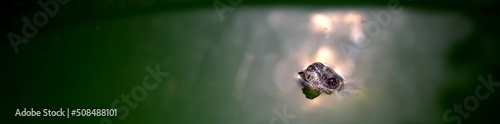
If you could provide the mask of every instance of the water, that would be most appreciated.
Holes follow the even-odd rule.
[[[114,99],[121,99],[121,94],[137,93],[132,88],[142,85],[143,76],[148,75],[147,66],[154,68],[158,64],[161,71],[170,73],[157,87],[146,92],[143,100],[136,100],[137,107],[133,108],[124,103],[116,105],[128,107],[130,112],[127,116],[108,118],[115,123],[239,123],[243,124],[264,123],[393,123],[442,123],[442,111],[438,94],[445,80],[460,74],[454,72],[445,65],[447,52],[457,40],[465,37],[471,31],[471,22],[460,15],[447,12],[431,13],[406,8],[397,14],[390,14],[390,21],[386,26],[379,24],[370,11],[380,12],[387,9],[382,7],[366,8],[333,8],[285,7],[242,7],[236,11],[224,13],[225,20],[221,21],[213,9],[203,9],[174,12],[165,12],[84,23],[43,33],[23,49],[21,57],[26,58],[19,70],[26,70],[24,82],[30,82],[21,92],[22,105],[32,107],[109,108]],[[359,88],[346,95],[328,95],[324,94],[313,100],[306,99],[300,88],[294,81],[295,73],[315,61],[323,62],[335,66],[339,73],[345,76],[346,80]],[[74,117],[70,119],[59,119],[64,122],[81,123],[99,123],[104,118],[96,117]],[[370,24],[377,24],[381,27],[368,29],[377,33],[367,34],[364,28]],[[42,117],[27,121],[46,122]]]

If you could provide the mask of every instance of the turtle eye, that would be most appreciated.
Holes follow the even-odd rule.
[[[334,89],[337,88],[339,85],[340,84],[338,80],[334,78],[329,78],[324,82],[328,83],[326,84],[330,86]]]
[[[301,71],[297,73],[301,75],[305,73]]]

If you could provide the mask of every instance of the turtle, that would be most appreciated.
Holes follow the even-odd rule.
[[[335,71],[334,67],[320,62],[314,62],[298,72],[297,75],[297,79],[296,79],[300,86],[302,86],[302,91],[306,98],[311,100],[317,97],[322,93],[329,95],[333,94],[335,92],[339,92],[343,90],[345,85],[344,81],[344,77]]]

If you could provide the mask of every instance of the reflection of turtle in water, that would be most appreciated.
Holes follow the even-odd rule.
[[[344,88],[344,77],[339,74],[335,71],[333,67],[327,66],[319,62],[315,62],[303,70],[299,71],[298,74],[298,78],[297,80],[302,87],[303,94],[309,99],[313,99],[320,95],[321,93],[325,93],[329,95],[336,91],[339,92],[343,90]]]

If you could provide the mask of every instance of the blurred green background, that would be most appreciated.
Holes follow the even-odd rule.
[[[294,118],[286,118],[290,124],[315,123],[444,123],[443,114],[447,109],[453,109],[453,104],[462,104],[466,96],[475,95],[476,86],[480,85],[478,77],[492,75],[493,81],[500,81],[498,30],[500,19],[494,8],[498,3],[491,0],[458,2],[449,0],[440,1],[400,0],[401,13],[390,14],[390,22],[378,29],[379,33],[374,36],[366,36],[365,26],[378,20],[370,13],[388,10],[388,0],[321,1],[285,0],[244,0],[219,16],[211,0],[145,0],[141,1],[123,0],[86,1],[70,0],[66,5],[60,5],[56,16],[48,18],[48,23],[32,38],[28,38],[29,43],[19,45],[19,53],[15,53],[7,37],[2,38],[1,53],[2,74],[0,81],[3,85],[2,117],[6,123],[100,123],[104,117],[14,117],[15,109],[109,108],[115,99],[121,100],[121,95],[130,95],[136,86],[141,86],[144,76],[148,75],[147,66],[154,68],[158,65],[161,71],[169,73],[157,87],[145,93],[144,100],[134,101],[138,104],[136,108],[128,107],[130,112],[125,118],[107,117],[114,123],[239,123],[243,124],[266,123],[285,123],[276,112],[291,114]],[[345,96],[323,94],[314,100],[306,99],[294,81],[295,73],[307,64],[319,60],[337,67],[350,83],[354,84],[360,88]],[[8,0],[1,7],[1,35],[6,36],[10,31],[20,35],[23,23],[20,19],[24,16],[30,18],[36,12],[42,10],[35,0],[16,1]],[[462,123],[497,123],[499,93],[493,91],[488,99],[479,100],[479,107],[470,113],[470,118],[462,119]],[[116,106],[127,106],[124,102]],[[225,0],[218,1],[228,4]]]

